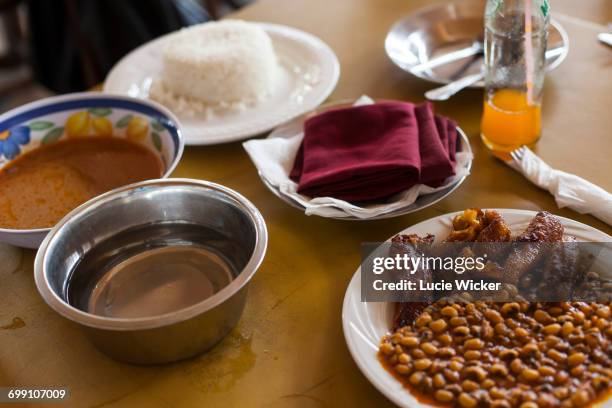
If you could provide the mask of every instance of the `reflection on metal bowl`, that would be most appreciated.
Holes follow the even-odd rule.
[[[464,76],[479,73],[482,65],[484,28],[483,23],[485,0],[464,0],[456,2],[437,4],[423,8],[395,23],[391,28],[385,40],[386,53],[395,64],[404,70],[422,79],[443,84],[454,81]],[[565,58],[569,49],[568,35],[558,21],[551,19],[548,37],[548,49],[560,48],[553,58],[547,58],[547,71],[557,68]],[[484,83],[480,81],[470,87],[482,87]]]
[[[35,278],[38,289],[43,298],[56,312],[84,328],[92,341],[101,351],[118,360],[142,364],[163,363],[187,358],[207,350],[223,338],[238,322],[246,301],[248,283],[263,260],[267,243],[267,230],[261,214],[249,201],[234,191],[213,183],[184,179],[168,179],[147,181],[120,188],[90,200],[69,214],[53,228],[41,246],[35,261]]]

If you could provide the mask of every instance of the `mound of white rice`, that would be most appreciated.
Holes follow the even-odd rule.
[[[180,31],[169,40],[163,55],[163,68],[161,76],[162,87],[179,97],[184,97],[209,104],[228,103],[250,103],[264,100],[272,93],[278,77],[278,64],[271,40],[265,31],[257,25],[237,20],[228,20],[197,25]]]

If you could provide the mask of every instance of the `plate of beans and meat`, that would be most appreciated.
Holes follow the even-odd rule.
[[[527,301],[515,292],[530,278],[526,285],[533,288],[547,287],[558,291],[564,288],[563,279],[556,275],[572,264],[570,255],[542,257],[543,242],[610,243],[612,237],[587,225],[548,213],[508,209],[491,210],[469,209],[464,211],[440,216],[409,227],[387,241],[390,247],[408,252],[440,243],[457,242],[511,243],[526,242],[534,245],[516,248],[506,254],[503,275],[488,275],[489,281],[500,280],[505,298],[489,299],[471,299],[469,293],[427,301],[385,302],[361,302],[361,266],[355,273],[346,291],[342,314],[344,334],[350,353],[362,372],[375,387],[399,407],[459,407],[470,408],[612,407],[612,321],[610,296],[592,301]],[[590,269],[581,274],[587,285],[597,285],[612,294],[612,281]],[[538,283],[528,270],[542,271]]]

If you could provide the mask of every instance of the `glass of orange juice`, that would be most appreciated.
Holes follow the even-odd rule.
[[[541,112],[540,103],[528,103],[526,92],[514,89],[499,89],[486,96],[481,126],[481,135],[485,145],[497,155],[505,159],[509,152],[523,145],[533,145],[539,138],[541,134]]]
[[[481,127],[481,136],[484,143],[495,155],[506,160],[510,158],[509,153],[522,145],[532,146],[541,136],[541,106],[545,67],[545,56],[549,18],[548,0],[488,0],[485,10],[485,87],[484,106]]]

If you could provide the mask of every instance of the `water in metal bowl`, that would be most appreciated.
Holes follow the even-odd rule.
[[[230,237],[214,230],[194,224],[172,223],[161,223],[154,225],[129,229],[98,245],[86,254],[75,267],[67,286],[67,301],[76,308],[95,315],[118,318],[133,318],[158,316],[186,308],[212,296],[228,285],[239,274],[241,265],[223,255],[219,247],[231,247]]]

